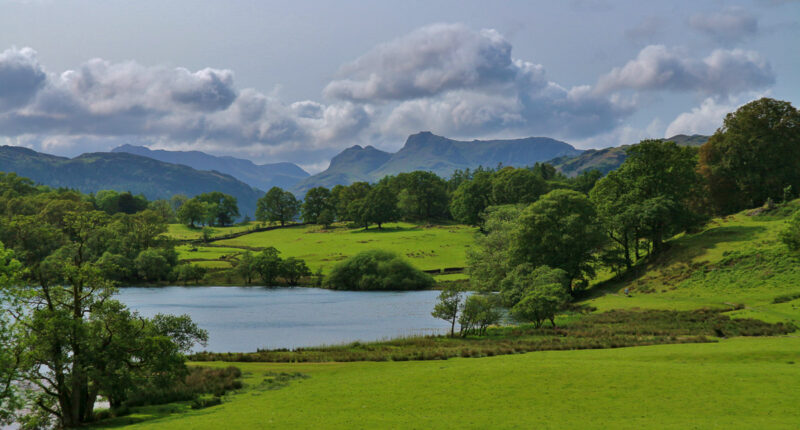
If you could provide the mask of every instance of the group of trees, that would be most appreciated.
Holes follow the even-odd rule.
[[[234,271],[244,280],[247,285],[251,284],[254,278],[258,277],[264,285],[269,286],[274,285],[277,278],[283,278],[286,284],[291,285],[297,285],[300,278],[311,275],[311,272],[304,260],[291,257],[284,259],[279,256],[280,252],[273,247],[269,247],[256,254],[246,251],[238,256],[238,260],[235,264]]]
[[[765,98],[748,104],[726,117],[724,124],[700,150],[659,140],[645,140],[627,150],[628,157],[621,167],[601,179],[596,173],[566,187],[541,180],[542,173],[509,169],[491,173],[480,172],[463,181],[454,192],[451,206],[452,214],[465,222],[480,223],[484,232],[467,254],[471,284],[486,292],[499,291],[502,302],[516,319],[533,322],[538,327],[548,318],[555,326],[554,314],[587,284],[600,264],[618,271],[632,267],[638,260],[664,252],[666,240],[678,233],[698,229],[713,215],[722,215],[774,201],[791,199],[800,185],[800,114],[788,103]],[[800,221],[795,216],[781,238],[791,247],[800,248]],[[447,298],[443,296],[440,306],[446,307]],[[541,165],[537,171],[546,172]],[[519,183],[539,184],[525,186]]]
[[[325,280],[325,284],[328,288],[342,290],[415,290],[432,288],[435,282],[431,276],[415,268],[405,260],[394,253],[378,250],[371,250],[362,252],[339,263],[335,266]]]
[[[99,203],[96,194],[94,197],[69,190],[56,190],[36,185],[13,174],[0,174],[0,420],[13,420],[29,428],[75,427],[92,420],[94,403],[98,396],[106,397],[113,407],[121,406],[128,397],[157,387],[167,387],[185,374],[184,356],[195,342],[204,342],[207,336],[189,318],[160,315],[144,319],[114,299],[115,286],[120,281],[157,281],[172,274],[178,260],[172,244],[162,233],[166,231],[166,221],[152,208],[129,214]],[[128,197],[115,198],[101,195],[99,202],[117,201],[117,208]]]
[[[497,323],[502,319],[501,304],[498,296],[490,294],[472,294],[467,296],[463,290],[457,285],[448,285],[440,294],[438,300],[431,315],[436,318],[445,320],[451,324],[450,333],[451,338],[455,336],[455,325],[457,321],[460,326],[459,335],[464,337],[470,334],[483,335],[489,326]]]
[[[213,192],[203,193],[193,198],[184,200],[179,196],[174,197],[172,201],[177,204],[175,210],[175,215],[179,221],[193,228],[199,223],[209,226],[218,226],[222,227],[230,225],[240,216],[237,204],[237,199],[233,196],[216,191]]]

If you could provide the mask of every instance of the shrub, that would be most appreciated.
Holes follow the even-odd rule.
[[[780,234],[781,241],[788,246],[790,250],[795,251],[800,250],[800,210],[797,210],[787,222],[787,226]]]
[[[404,290],[427,289],[433,287],[435,282],[431,276],[411,266],[408,262],[391,252],[375,250],[360,253],[336,265],[326,280],[325,285],[329,288],[343,290]]]

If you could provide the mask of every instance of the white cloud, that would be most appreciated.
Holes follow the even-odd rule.
[[[756,52],[737,49],[731,50],[716,50],[703,59],[695,59],[676,49],[671,49],[661,45],[650,45],[641,50],[636,59],[630,61],[623,66],[615,68],[597,80],[596,92],[604,94],[627,89],[638,90],[659,90],[688,91],[711,95],[728,95],[763,88],[774,83],[775,76],[770,64]]]
[[[667,126],[664,137],[670,137],[679,134],[702,134],[709,135],[714,133],[718,128],[722,126],[725,116],[729,113],[735,111],[738,107],[751,101],[760,98],[761,94],[750,93],[744,96],[729,99],[721,100],[711,97],[707,98],[698,106],[693,108],[688,112],[681,113]]]

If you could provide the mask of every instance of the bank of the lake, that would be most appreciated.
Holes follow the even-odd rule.
[[[158,313],[173,314],[189,314],[194,322],[209,332],[209,341],[204,350],[219,352],[252,352],[258,349],[294,348],[338,344],[359,341],[372,341],[407,336],[444,333],[449,327],[446,322],[433,318],[430,314],[439,292],[434,290],[391,292],[365,292],[339,291],[316,288],[282,287],[275,288],[257,287],[192,287],[169,286],[156,288],[136,287],[121,288],[116,298],[148,318]]]

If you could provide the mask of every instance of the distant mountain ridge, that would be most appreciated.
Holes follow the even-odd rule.
[[[176,194],[184,194],[191,197],[205,192],[218,191],[231,195],[237,198],[241,216],[254,217],[257,199],[264,193],[229,175],[214,171],[202,171],[184,165],[169,163],[150,158],[124,152],[110,153],[106,152],[94,153],[87,153],[71,159],[38,152],[26,148],[11,146],[0,146],[0,171],[13,172],[39,183],[53,187],[63,187],[76,189],[88,193],[106,189],[143,194],[149,199],[167,199]]]
[[[616,169],[624,162],[627,157],[626,149],[633,145],[625,145],[617,147],[612,147],[601,149],[592,149],[584,151],[578,155],[574,156],[564,156],[553,159],[549,161],[556,169],[568,176],[576,176],[585,171],[592,170],[598,170],[604,174]],[[700,135],[686,135],[680,134],[663,140],[676,142],[676,144],[683,146],[700,146],[706,142],[710,136]]]
[[[332,187],[336,185],[346,185],[358,181],[374,182],[385,176],[418,170],[431,171],[441,176],[449,176],[457,169],[475,168],[479,166],[494,167],[501,163],[507,166],[525,166],[563,156],[574,156],[583,152],[566,143],[546,137],[534,137],[505,140],[483,140],[461,141],[451,139],[428,132],[421,132],[409,136],[401,149],[396,154],[379,150],[371,146],[363,147],[356,145],[346,149],[331,160],[330,166],[324,171],[305,179],[292,190],[301,197],[308,189],[318,186]]]
[[[231,176],[256,188],[267,190],[274,186],[291,189],[310,174],[295,164],[287,162],[274,163],[258,165],[249,160],[225,156],[218,157],[199,151],[179,151],[153,150],[146,147],[126,144],[113,149],[113,153],[128,153],[151,158],[164,162],[185,165],[200,170],[217,171]]]

